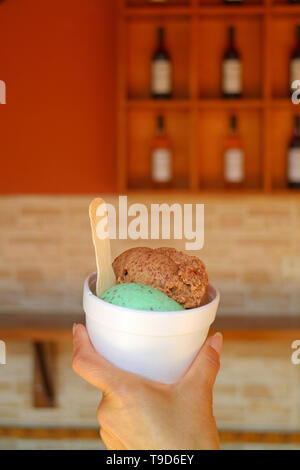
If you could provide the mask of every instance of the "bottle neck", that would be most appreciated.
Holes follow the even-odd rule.
[[[164,48],[164,30],[163,28],[159,28],[158,31],[158,40],[159,48],[162,49]]]
[[[231,133],[234,135],[238,134],[237,133],[237,120],[236,116],[232,115],[234,116],[231,116],[230,121],[230,125]]]
[[[157,134],[160,136],[164,135],[164,117],[162,116],[158,116],[157,121]]]
[[[232,49],[234,47],[235,37],[235,31],[233,27],[230,27],[228,30],[228,39],[229,45]]]

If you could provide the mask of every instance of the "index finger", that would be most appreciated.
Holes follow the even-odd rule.
[[[105,395],[112,391],[113,385],[118,379],[123,372],[100,355],[93,346],[89,338],[86,328],[81,323],[73,326],[73,355],[72,366],[74,371],[80,376],[92,385],[100,389]]]

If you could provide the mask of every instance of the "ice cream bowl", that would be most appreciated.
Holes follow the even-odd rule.
[[[205,303],[201,307],[179,311],[158,312],[141,310],[135,310],[111,304],[95,296],[96,273],[91,273],[84,282],[83,305],[86,317],[86,326],[91,341],[97,352],[119,368],[135,373],[150,379],[164,383],[174,383],[183,375],[194,359],[206,339],[209,329],[215,318],[220,298],[219,292],[210,284],[207,289]]]

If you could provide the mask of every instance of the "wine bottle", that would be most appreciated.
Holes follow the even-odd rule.
[[[151,91],[152,95],[154,99],[167,99],[171,97],[172,91],[172,66],[169,54],[166,50],[164,42],[165,32],[164,28],[159,27],[157,31],[158,39],[158,45],[153,57],[152,62],[152,68]]]
[[[225,140],[224,147],[225,147],[224,156],[224,178],[226,187],[231,188],[240,188],[243,186],[245,177],[244,164],[244,152],[242,142],[237,130],[237,119],[235,115],[230,116],[230,133]]]
[[[288,151],[287,179],[288,186],[293,189],[300,189],[300,116],[296,116],[294,123],[294,134],[291,141]]]
[[[224,0],[224,3],[230,5],[240,5],[244,3],[244,0]]]
[[[152,182],[154,187],[158,187],[162,188],[166,187],[170,187],[172,179],[172,153],[171,144],[169,139],[165,133],[165,122],[164,117],[160,115],[157,118],[157,134],[154,139],[152,143],[151,150],[151,166]]]
[[[238,51],[235,46],[235,28],[231,26],[228,29],[228,46],[225,52],[222,65],[222,90],[224,98],[240,98],[242,91],[242,66],[240,56]]]
[[[296,31],[297,41],[291,56],[290,67],[290,88],[291,92],[293,91],[291,87],[292,83],[296,80],[300,80],[300,26],[297,26]]]

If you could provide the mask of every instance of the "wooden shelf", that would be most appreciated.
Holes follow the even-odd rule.
[[[266,11],[264,6],[258,5],[251,6],[249,5],[231,6],[218,5],[214,6],[201,6],[196,9],[196,14],[200,15],[217,16],[221,15],[224,16],[245,16],[262,15]]]
[[[161,5],[161,7],[151,7],[147,6],[135,7],[126,7],[124,10],[124,16],[128,18],[137,18],[145,16],[192,16],[192,15],[199,16],[205,15],[210,16],[232,16],[230,15],[239,16],[245,16],[262,15],[265,11],[265,7],[260,5],[250,6],[239,6],[227,7],[222,5],[210,6],[201,6],[195,7],[177,6],[179,7]]]
[[[35,314],[7,313],[9,314],[0,314],[0,338],[5,341],[34,341],[47,342],[68,341],[72,339],[72,327],[73,323],[84,323],[84,314],[63,313]],[[223,331],[226,340],[279,340],[294,339],[300,336],[300,317],[273,316],[260,316],[254,315],[242,316],[228,316],[218,315],[212,327],[212,332],[218,330]]]
[[[173,16],[189,16],[192,12],[190,7],[181,6],[175,7],[162,5],[161,7],[147,7],[143,6],[139,7],[126,7],[124,10],[124,16],[128,18],[134,18],[154,16],[161,16],[159,17],[168,16],[166,17]]]
[[[170,100],[155,100],[147,99],[149,100],[137,99],[130,99],[125,102],[125,106],[129,109],[146,109],[159,110],[190,109],[193,102],[190,100],[178,100],[174,99]]]
[[[262,108],[267,104],[261,99],[237,99],[233,100],[223,99],[206,99],[202,98],[204,99],[197,100],[197,107],[202,109],[205,108],[231,109],[258,109]]]
[[[18,313],[9,313],[7,314],[0,314],[0,337],[2,340],[27,341],[36,342],[34,341],[48,342],[52,342],[70,340],[72,337],[72,327],[73,323],[84,323],[84,314],[72,314],[62,313],[58,314],[54,313],[44,314]]]
[[[165,189],[156,189],[151,186],[151,184],[146,181],[142,180],[133,181],[129,181],[127,194],[135,195],[140,194],[140,195],[145,194],[149,195],[152,194],[172,194],[172,193],[176,194],[181,193],[187,195],[190,191],[188,184],[188,178],[183,178],[176,181],[173,186]]]
[[[293,317],[277,316],[279,317],[250,315],[240,317],[238,316],[226,316],[218,315],[212,327],[212,331],[222,331],[225,339],[236,340],[288,340],[292,341],[300,335],[300,317]]]
[[[299,110],[298,112],[298,105],[293,104],[290,98],[272,98],[270,102],[270,106],[273,108],[287,108],[296,112],[294,113],[300,112]]]
[[[296,198],[294,197],[300,197],[300,190],[295,190],[287,188],[282,188],[284,189],[273,189],[271,193],[272,195],[276,195],[281,197],[284,196]]]
[[[199,188],[198,190],[177,188],[162,189],[142,188],[130,188],[126,191],[128,196],[146,196],[153,195],[160,196],[171,195],[173,194],[179,197],[181,195],[188,195],[192,198],[202,197],[203,198],[208,197],[229,198],[234,198],[238,195],[239,198],[254,196],[257,197],[265,196],[294,198],[296,197],[300,197],[300,190],[282,189],[274,189],[271,191],[266,191],[262,189],[252,189],[248,188],[236,189],[207,189]]]
[[[276,15],[299,15],[299,4],[297,5],[296,3],[295,5],[291,4],[275,4],[271,6],[270,10],[271,14]]]
[[[194,100],[190,99],[183,100],[173,99],[170,100],[132,99],[125,101],[124,106],[129,109],[140,109],[163,110],[183,110],[181,109],[189,110],[193,108],[201,109],[204,108],[238,109],[260,109],[267,105],[263,99],[246,99],[248,98],[231,100],[218,98],[214,99],[207,99],[203,98]],[[278,101],[278,106],[287,106],[287,100],[275,100]],[[274,106],[276,105],[274,99]]]
[[[191,190],[190,188],[176,187],[165,189],[153,189],[149,187],[140,188],[135,186],[134,187],[129,185],[128,189],[126,193],[126,194],[130,196],[155,195],[162,195],[160,196],[172,195],[172,194],[177,196],[179,195],[186,196],[191,194]],[[200,193],[195,193],[198,194]]]
[[[125,17],[158,16],[180,16],[184,15],[189,16],[197,15],[220,16],[238,16],[236,15],[247,16],[268,14],[275,15],[292,15],[299,14],[299,5],[295,4],[282,3],[282,4],[271,3],[270,5],[262,4],[254,4],[252,5],[246,4],[238,6],[227,6],[222,4],[208,5],[205,4],[196,6],[183,4],[178,6],[170,5],[151,6],[147,5],[135,6],[127,6],[121,11]]]
[[[167,132],[174,145],[174,164],[177,170],[175,176],[187,179],[187,190],[178,186],[165,192],[183,191],[192,194],[228,194],[223,188],[222,154],[221,143],[228,131],[229,113],[236,113],[246,153],[246,190],[238,190],[234,194],[268,194],[295,195],[299,193],[285,189],[287,147],[293,131],[293,116],[300,111],[287,96],[289,59],[295,40],[295,26],[300,23],[300,5],[292,5],[266,0],[260,2],[250,1],[240,6],[224,6],[222,1],[194,0],[183,2],[175,0],[169,5],[147,5],[146,0],[119,0],[120,9],[119,54],[120,72],[118,76],[119,84],[118,159],[119,191],[154,192],[148,187],[133,187],[135,181],[148,180],[150,173],[150,153],[149,146],[155,134],[155,120],[158,113],[165,113]],[[150,88],[150,62],[156,42],[156,30],[158,26],[166,27],[166,42],[173,62],[174,100],[155,101],[147,98]],[[227,27],[232,24],[236,27],[236,41],[243,60],[243,90],[245,98],[237,100],[226,100],[219,98],[221,91],[221,62],[226,41]]]

